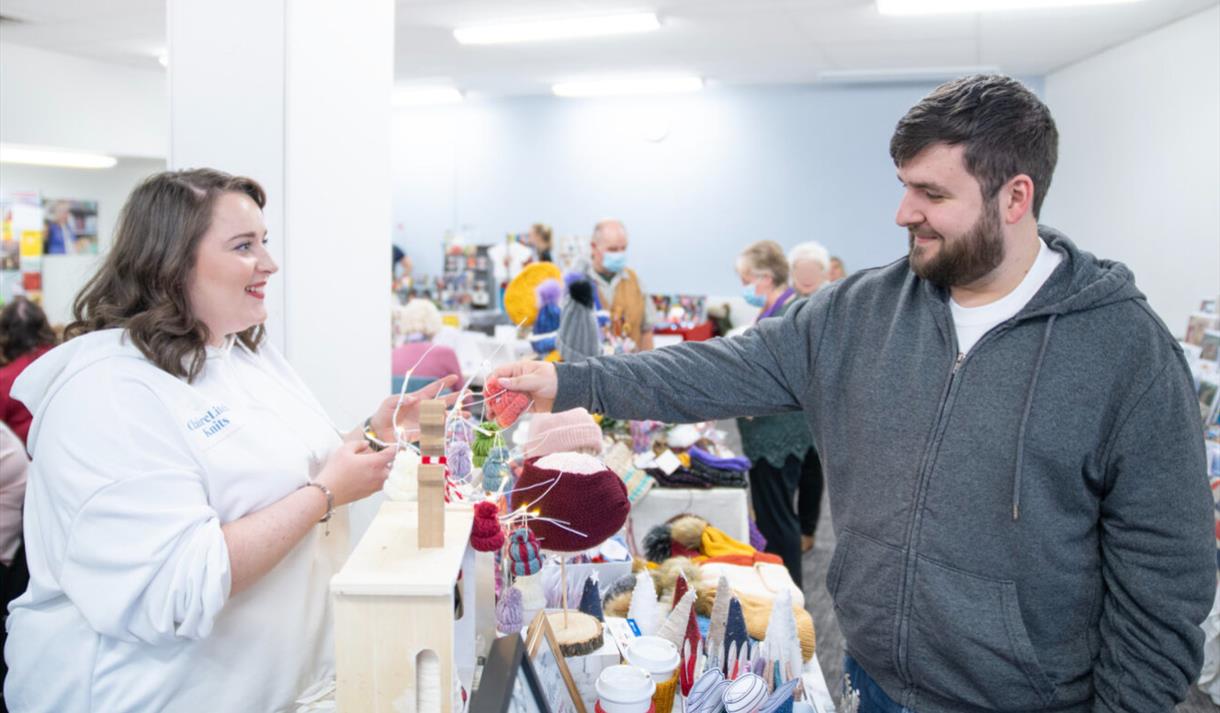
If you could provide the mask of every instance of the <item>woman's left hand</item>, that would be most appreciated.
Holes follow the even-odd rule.
[[[434,382],[414,392],[405,394],[402,398],[402,404],[398,411],[397,419],[399,428],[403,429],[405,438],[412,441],[418,437],[419,427],[419,406],[421,402],[436,398],[438,393],[444,389],[453,387],[457,380],[456,376],[450,375]],[[379,439],[387,443],[394,443],[393,415],[399,400],[399,394],[393,394],[381,402],[371,418],[371,424]],[[455,392],[441,397],[447,407],[452,407],[460,394]]]

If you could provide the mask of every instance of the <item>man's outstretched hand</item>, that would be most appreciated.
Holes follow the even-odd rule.
[[[525,393],[533,400],[532,412],[551,412],[557,392],[557,375],[554,363],[537,361],[522,361],[497,367],[492,374],[506,390]]]

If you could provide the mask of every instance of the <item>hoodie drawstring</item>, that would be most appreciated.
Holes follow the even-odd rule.
[[[1014,521],[1019,520],[1021,485],[1024,454],[1026,429],[1042,364],[1057,314],[1051,314],[1047,322],[1039,352],[1034,367],[1027,393],[1024,409],[1019,427],[1012,496],[1013,516]]]

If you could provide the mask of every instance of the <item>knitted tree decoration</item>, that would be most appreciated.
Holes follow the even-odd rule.
[[[555,350],[561,318],[559,302],[563,292],[563,285],[557,280],[545,280],[536,289],[539,307],[533,327],[534,338],[530,340],[533,350],[541,356],[548,354]]]
[[[745,621],[740,602],[734,597],[730,601],[724,636],[723,649],[725,656],[722,660],[723,664],[727,667],[729,663],[727,658],[730,647],[740,652],[749,640],[746,628]],[[726,675],[731,675],[732,672],[725,670]]]
[[[520,591],[522,598],[522,602],[524,610],[538,610],[546,607],[546,598],[540,575],[534,575],[518,577],[511,587]]]
[[[542,566],[539,546],[537,540],[532,532],[526,528],[518,528],[510,534],[508,542],[508,550],[512,573],[519,577],[534,575],[540,571]]]
[[[727,577],[722,575],[719,580],[710,619],[709,631],[707,639],[707,651],[709,658],[709,666],[719,666],[722,661],[722,652],[730,603],[732,596]]]
[[[697,663],[699,658],[701,635],[693,608],[689,611],[686,630],[683,643],[680,649],[682,656],[679,668],[681,690],[684,696],[688,695],[695,681]]]
[[[657,635],[672,642],[678,650],[681,650],[682,644],[686,634],[688,620],[692,612],[695,599],[695,593],[688,589],[682,598],[675,604],[658,631]]]
[[[785,587],[781,589],[775,598],[762,647],[763,657],[778,666],[784,666],[791,671],[799,671],[803,665],[803,656],[797,630],[797,625],[793,611],[791,591]]]
[[[508,466],[509,452],[506,447],[492,447],[482,463],[483,488],[488,491],[495,492],[499,491],[506,480],[511,481],[511,473]]]
[[[631,603],[626,617],[634,620],[641,635],[653,635],[657,630],[659,615],[659,607],[653,583],[650,574],[645,570],[636,574],[636,584],[632,594]],[[744,633],[744,618],[741,626]]]
[[[500,428],[507,428],[514,424],[529,405],[529,399],[526,394],[519,392],[510,392],[505,389],[495,376],[487,378],[484,390],[485,410],[488,416],[493,419]]]
[[[499,632],[507,634],[519,632],[523,625],[523,603],[521,591],[514,587],[508,587],[501,597],[496,609],[496,627]]]
[[[499,521],[499,510],[495,503],[484,501],[474,504],[474,517],[470,541],[472,546],[476,551],[487,552],[492,552],[500,549],[505,544],[505,536]]]
[[[673,597],[671,601],[671,607],[676,607],[682,598],[689,589],[689,585],[685,576],[680,572],[679,572],[676,579],[674,588]]]
[[[496,436],[500,429],[496,423],[489,421],[485,421],[480,424],[472,449],[473,463],[475,467],[484,467],[486,459],[494,444]]]
[[[585,580],[578,610],[604,622],[604,616],[599,595],[598,583],[594,577],[590,577]]]
[[[541,517],[527,521],[528,527],[539,539],[546,550],[556,552],[581,552],[597,546],[621,529],[626,521],[630,508],[623,482],[596,458],[585,454],[560,453],[527,460],[512,497],[513,510],[523,506]],[[544,520],[551,519],[563,523],[563,527]]]

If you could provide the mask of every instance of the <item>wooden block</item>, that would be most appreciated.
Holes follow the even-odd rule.
[[[440,400],[429,400],[421,403],[420,410],[420,449],[422,455],[439,457],[445,455],[445,445],[444,441],[446,408],[444,402]]]
[[[445,509],[444,500],[444,465],[420,465],[418,473],[418,520],[417,524],[420,548],[436,548],[444,546]]]

